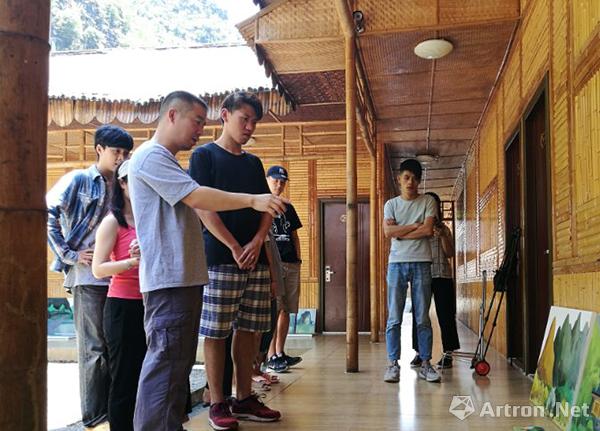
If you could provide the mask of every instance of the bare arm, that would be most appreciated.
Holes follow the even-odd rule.
[[[442,249],[443,253],[446,258],[450,258],[454,257],[455,252],[454,247],[452,236],[448,228],[445,226],[439,230],[439,236]]]
[[[433,235],[433,231],[434,217],[427,217],[423,224],[419,225],[419,227],[412,231],[404,235],[396,236],[400,239],[417,239],[428,238]]]
[[[296,251],[297,256],[299,260],[302,260],[301,253],[300,242],[299,237],[296,230],[295,229],[292,233],[292,241]]]
[[[402,237],[407,234],[416,230],[421,224],[415,223],[408,225],[397,225],[394,219],[385,219],[383,227],[384,233],[385,238],[397,238]]]
[[[94,277],[99,279],[121,273],[135,266],[139,266],[139,257],[131,257],[127,259],[123,259],[118,261],[110,261],[110,255],[116,242],[118,229],[118,223],[113,215],[108,215],[101,223],[96,233],[96,240],[92,263],[92,270]]]
[[[242,193],[231,193],[208,187],[200,186],[183,198],[182,202],[192,208],[200,210],[217,211],[225,211],[246,208],[252,208],[258,211],[267,212],[273,216],[285,211],[285,204],[286,200],[271,194],[265,194],[257,195]]]

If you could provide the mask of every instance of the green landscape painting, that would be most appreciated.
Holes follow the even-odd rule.
[[[547,416],[552,418],[557,425],[563,430],[567,430],[571,417],[571,409],[575,403],[575,398],[582,373],[584,356],[587,350],[591,326],[596,317],[595,313],[559,307],[552,307],[548,319],[544,340],[538,362],[538,366],[535,374],[530,397],[532,404],[539,406],[543,406]]]

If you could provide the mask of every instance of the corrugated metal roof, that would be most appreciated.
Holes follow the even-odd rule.
[[[265,76],[264,68],[260,66],[252,49],[245,45],[210,45],[181,48],[121,48],[108,50],[52,53],[50,57],[49,97],[95,98],[99,99],[145,101],[162,97],[174,90],[185,90],[195,94],[216,94],[237,89],[247,89],[272,88],[272,81]]]

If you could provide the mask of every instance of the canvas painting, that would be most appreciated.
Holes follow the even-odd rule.
[[[296,313],[289,313],[289,321],[288,334],[295,334],[296,332]]]
[[[574,431],[600,431],[600,315],[596,315],[592,324],[590,334],[588,347],[584,358],[580,384],[576,393],[575,404],[578,409],[572,416],[569,430]]]
[[[63,298],[48,298],[48,310],[47,335],[50,337],[71,338],[75,338],[75,329],[73,319],[73,311],[68,301]]]
[[[574,404],[583,366],[584,357],[589,341],[590,329],[596,317],[595,313],[584,311],[553,306],[550,311],[537,369],[535,374],[530,397],[531,401],[534,405],[543,406],[548,417],[552,417],[554,421],[562,430],[566,430],[570,420],[570,409]]]
[[[297,314],[296,323],[296,334],[315,334],[316,314],[316,309],[299,309]]]

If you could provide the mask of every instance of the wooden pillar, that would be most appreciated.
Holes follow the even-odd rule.
[[[346,220],[346,292],[347,302],[346,335],[347,341],[346,372],[358,372],[358,299],[356,273],[357,267],[357,168],[356,145],[356,81],[355,58],[355,42],[353,37],[345,37],[345,81],[346,103],[346,173],[347,177],[346,206],[347,215]]]
[[[379,341],[379,296],[377,256],[379,242],[377,233],[379,223],[378,216],[377,181],[377,162],[376,155],[372,155],[370,161],[371,174],[370,177],[370,321],[371,333],[370,340],[375,343]]]
[[[0,430],[46,431],[47,356],[46,352],[47,292],[46,269],[46,207],[44,198],[46,189],[46,145],[49,43],[48,45],[50,0],[30,0],[4,1],[0,2],[0,236],[0,353]]]
[[[384,282],[386,280],[385,273],[387,265],[387,256],[385,252],[386,240],[384,240],[383,228],[382,224],[383,216],[382,212],[385,199],[385,180],[387,172],[385,165],[385,150],[383,140],[379,137],[376,138],[376,163],[378,175],[377,180],[377,235],[380,239],[377,250],[378,254],[377,258],[379,264],[377,273],[379,309],[379,327],[385,329],[386,325],[387,298],[386,291],[386,286]]]

